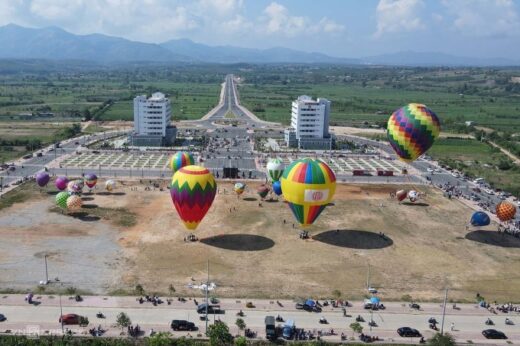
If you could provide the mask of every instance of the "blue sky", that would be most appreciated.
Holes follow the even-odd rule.
[[[308,51],[317,51],[334,56],[359,57],[409,50],[424,52],[433,51],[462,56],[489,57],[512,57],[516,59],[520,56],[520,0],[275,0],[25,0],[0,0],[0,25],[11,23],[33,27],[57,26],[77,34],[101,33],[147,42],[161,42],[174,38],[187,38],[210,45],[232,45],[259,48],[282,46]]]

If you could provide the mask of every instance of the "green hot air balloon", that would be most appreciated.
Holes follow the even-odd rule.
[[[61,208],[64,209],[68,208],[67,207],[67,200],[70,195],[67,192],[63,191],[61,192],[59,192],[56,196],[56,205]]]

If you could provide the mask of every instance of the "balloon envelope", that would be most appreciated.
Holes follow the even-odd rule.
[[[68,177],[61,176],[56,179],[55,184],[56,188],[61,191],[65,190],[67,187],[67,185],[69,182],[67,178]]]
[[[70,194],[75,194],[79,193],[82,189],[82,188],[78,183],[77,181],[69,181],[69,183],[67,185],[67,192]]]
[[[110,179],[105,182],[105,189],[108,191],[113,191],[116,187],[116,182],[114,180]]]
[[[281,179],[281,186],[284,197],[292,211],[297,221],[304,227],[312,224],[331,201],[334,195],[336,187],[336,178],[334,173],[328,165],[322,161],[305,158],[293,162],[285,169]]]
[[[433,144],[440,132],[440,123],[439,119],[435,113],[423,104],[412,103],[397,110],[390,116],[387,126],[387,137],[392,147],[401,160],[408,162],[413,161],[428,150]]]
[[[414,190],[410,190],[408,193],[408,197],[411,202],[415,202],[417,201],[419,197],[419,193],[418,192]]]
[[[504,222],[513,219],[516,213],[516,207],[512,204],[511,203],[506,201],[501,201],[496,207],[496,214],[500,221]]]
[[[61,208],[64,209],[68,208],[67,207],[67,201],[70,196],[67,192],[63,191],[57,194],[55,198],[56,198],[56,205]]]
[[[280,196],[282,193],[281,182],[279,181],[274,181],[272,185],[274,193],[278,196]]]
[[[170,190],[171,197],[173,204],[186,228],[192,230],[196,229],[208,211],[212,204],[216,194],[217,186],[215,179],[209,170],[203,167],[193,165],[189,165],[181,168],[173,175]]]
[[[93,188],[96,185],[97,181],[97,177],[95,174],[91,173],[89,174],[85,174],[84,179],[85,183],[89,188]]]
[[[477,211],[476,213],[475,211],[471,217],[470,222],[472,226],[486,226],[490,224],[490,218],[486,213],[481,211]]]
[[[282,175],[284,170],[284,166],[283,162],[279,159],[271,159],[267,164],[267,171],[268,177],[270,181],[278,181],[281,177]]]
[[[66,202],[67,208],[70,210],[76,210],[80,209],[82,205],[82,198],[76,195],[72,195],[70,196],[69,196]]]
[[[245,190],[246,185],[244,183],[238,182],[234,185],[234,191],[238,194],[236,195],[241,195]]]
[[[48,173],[46,172],[38,172],[35,177],[37,184],[41,187],[43,187],[47,185],[50,179],[50,177]]]
[[[173,172],[174,173],[179,169],[186,166],[195,164],[195,161],[192,154],[188,152],[185,152],[181,151],[171,156],[171,157],[169,161],[169,166],[170,168]]]
[[[266,197],[270,190],[269,187],[263,184],[257,188],[257,192],[258,194],[262,199]]]
[[[399,202],[403,201],[407,196],[408,195],[408,191],[404,190],[400,190],[396,192],[396,197]]]

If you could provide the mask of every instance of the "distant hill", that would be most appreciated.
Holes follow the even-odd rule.
[[[190,58],[180,56],[158,45],[131,41],[125,39],[98,34],[84,35],[75,35],[56,27],[50,27],[39,29],[34,29],[10,24],[0,28],[0,58],[36,59],[67,60],[75,59],[80,60],[89,60],[99,62],[126,61],[186,61]]]
[[[256,49],[231,46],[211,46],[194,42],[187,39],[172,40],[159,44],[143,43],[101,34],[75,35],[57,27],[49,27],[36,29],[11,24],[0,27],[0,59],[34,59],[27,68],[35,67],[41,62],[37,60],[70,61],[84,62],[88,61],[99,64],[126,63],[198,63],[202,62],[217,63],[312,63],[362,65],[452,66],[505,66],[520,65],[520,59],[507,59],[503,58],[485,59],[452,56],[448,54],[407,51],[355,59],[349,58],[333,57],[319,52],[307,52],[281,47],[266,49]]]
[[[162,43],[161,46],[168,49],[173,52],[177,52],[199,61],[222,63],[238,63],[242,62],[253,63],[322,63],[345,64],[359,64],[361,60],[353,59],[332,57],[321,53],[309,53],[282,47],[278,47],[267,49],[260,49],[244,48],[232,46],[210,46],[194,42],[187,39],[180,39],[178,40],[172,40]]]

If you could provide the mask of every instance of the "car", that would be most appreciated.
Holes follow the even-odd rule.
[[[35,155],[38,157],[42,157],[43,155],[43,153],[41,152],[39,152]]]
[[[431,168],[427,168],[427,172],[429,173],[433,173],[435,171]]]
[[[4,314],[0,314],[0,322],[6,321],[7,319]]]
[[[396,330],[400,337],[422,337],[422,334],[417,330],[413,328],[409,327],[402,327]]]
[[[223,310],[221,310],[219,305],[207,305],[207,303],[202,303],[197,306],[197,313],[201,314],[205,314],[206,312],[206,305],[207,307],[207,313],[210,314],[218,314],[223,313]]]
[[[503,332],[493,329],[487,329],[482,331],[482,335],[488,339],[507,339],[507,337]]]
[[[58,322],[67,325],[72,325],[79,324],[80,322],[80,316],[76,314],[67,314],[60,316],[60,317]]]
[[[184,320],[172,320],[171,324],[171,328],[175,331],[193,331],[197,330],[197,328],[193,322],[191,322]]]

